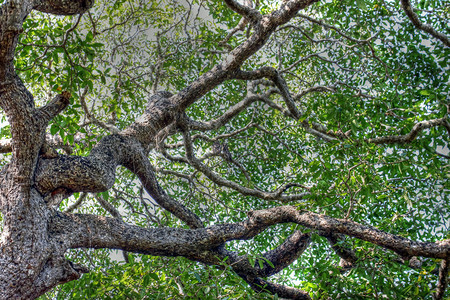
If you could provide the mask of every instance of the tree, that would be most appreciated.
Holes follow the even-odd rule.
[[[158,3],[137,0],[123,1],[8,0],[0,2],[0,103],[3,117],[1,186],[0,299],[34,299],[57,287],[51,293],[59,298],[102,296],[106,298],[241,297],[250,292],[242,280],[262,298],[270,294],[289,299],[363,298],[445,298],[450,255],[448,179],[449,48],[448,7],[436,0],[420,1],[415,9],[409,1],[343,1],[290,0],[279,3],[268,1],[170,1]],[[123,250],[125,263],[111,260],[111,249]],[[117,286],[107,278],[124,275]]]

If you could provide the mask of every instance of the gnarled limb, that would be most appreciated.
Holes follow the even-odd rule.
[[[62,93],[57,95],[46,105],[38,109],[37,116],[39,118],[43,118],[44,120],[43,121],[47,123],[65,109],[69,104],[70,96],[71,98],[70,92],[66,91]]]
[[[393,251],[405,257],[419,256],[445,259],[450,257],[450,240],[435,242],[424,242],[414,241],[348,220],[334,218],[307,211],[300,211],[290,205],[268,209],[249,212],[247,221],[231,224],[224,224],[190,230],[175,228],[152,228],[148,229],[126,224],[113,219],[89,215],[72,215],[56,212],[52,220],[55,232],[59,232],[63,240],[68,241],[68,248],[86,247],[103,248],[119,248],[124,250],[155,255],[168,255],[183,256],[192,259],[201,254],[191,251],[196,248],[199,252],[218,247],[226,241],[248,239],[253,237],[272,225],[291,222],[326,233],[343,234],[367,241]],[[298,236],[294,235],[292,239],[298,241]]]
[[[420,242],[413,241],[347,220],[336,219],[310,212],[300,211],[293,207],[277,207],[270,209],[250,212],[246,221],[240,223],[216,225],[206,228],[191,230],[175,228],[153,228],[147,229],[127,224],[113,219],[88,215],[69,215],[57,212],[52,219],[51,228],[55,228],[55,238],[70,242],[66,245],[70,248],[75,247],[112,248],[154,255],[175,256],[180,256],[210,264],[219,264],[213,252],[227,241],[252,238],[270,226],[281,223],[292,222],[318,230],[329,236],[336,234],[342,234],[352,236],[378,245],[385,248],[390,249],[403,256],[422,256],[447,259],[450,255],[450,244],[448,240],[434,243]],[[309,242],[308,236],[297,232],[278,248],[262,256],[274,264],[273,268],[266,265],[262,270],[256,266],[252,268],[244,258],[220,249],[218,253],[229,256],[232,262],[236,262],[234,268],[237,273],[249,282],[264,282],[258,276],[269,276],[297,258]]]
[[[327,233],[338,233],[346,235],[370,242],[395,252],[404,257],[419,256],[437,258],[446,258],[450,256],[450,240],[446,240],[435,242],[422,242],[414,241],[392,234],[382,231],[370,226],[366,226],[346,219],[338,219],[315,213],[306,211],[299,211],[295,208],[291,206],[285,206],[251,212],[248,214],[262,222],[271,224],[285,222],[293,222],[306,227],[318,230]]]
[[[252,238],[267,228],[267,224],[261,224],[256,220],[249,220],[240,223],[219,225],[191,230],[172,228],[152,228],[148,229],[126,224],[116,219],[107,218],[88,215],[74,215],[55,212],[50,225],[54,238],[61,241],[66,246],[71,248],[84,247],[121,249],[139,253],[168,256],[182,256],[208,264],[219,265],[223,264],[222,260],[227,257],[226,263],[232,267],[235,272],[259,291],[265,290],[274,293],[295,299],[310,299],[308,298],[296,298],[288,295],[294,294],[308,295],[300,290],[266,282],[259,278],[273,275],[278,272],[297,259],[310,243],[309,234],[303,234],[298,231],[289,237],[285,242],[275,249],[262,255],[264,268],[260,270],[259,263],[251,266],[246,256],[240,256],[233,252],[225,250],[221,245],[225,242],[231,240]],[[273,267],[268,264],[267,260],[271,262]]]

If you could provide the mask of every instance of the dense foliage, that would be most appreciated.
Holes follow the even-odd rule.
[[[250,211],[286,205],[340,219],[349,220],[416,241],[438,242],[450,238],[449,172],[449,79],[450,49],[445,43],[415,26],[405,13],[399,1],[367,0],[327,0],[310,5],[273,33],[260,50],[246,60],[240,69],[245,72],[218,85],[186,109],[186,115],[194,122],[188,133],[173,126],[154,140],[149,157],[162,188],[200,217],[205,226],[244,221]],[[34,10],[25,21],[16,52],[15,66],[19,75],[33,95],[38,106],[43,105],[62,91],[71,91],[70,106],[51,121],[47,131],[59,153],[86,156],[103,137],[125,129],[141,115],[151,94],[164,90],[176,94],[229,56],[229,52],[245,42],[253,33],[252,27],[222,1],[181,1],[99,0],[87,13],[71,16],[53,16]],[[292,223],[273,225],[252,239],[227,242],[227,249],[246,256],[252,266],[272,264],[261,258],[263,253],[276,248],[297,230],[311,234],[311,243],[296,261],[268,280],[306,291],[314,299],[431,299],[437,288],[441,259],[400,255],[379,245],[346,235],[332,236],[327,232]],[[74,249],[67,253],[70,260],[87,266],[91,271],[79,279],[57,287],[41,299],[216,299],[267,299],[276,296],[253,290],[238,276],[224,258],[222,264],[210,266],[179,257],[157,257],[106,249]],[[146,228],[173,227],[188,228],[183,222],[160,207],[146,192],[133,172],[119,167],[113,188],[99,193],[76,192],[58,206],[61,211],[110,216]],[[449,35],[450,4],[445,1],[428,0],[412,3],[421,21],[430,25],[438,32]],[[251,4],[262,14],[270,14],[284,2],[261,0]],[[6,118],[2,113],[1,139],[11,138]],[[250,72],[270,66],[276,75],[261,76]],[[4,153],[1,165],[10,162],[11,154]]]

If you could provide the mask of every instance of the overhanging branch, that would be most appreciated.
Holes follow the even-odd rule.
[[[439,39],[445,46],[450,47],[450,39],[444,34],[435,30],[433,27],[428,24],[422,23],[419,18],[417,14],[414,11],[414,9],[411,4],[409,0],[401,0],[402,9],[404,10],[407,16],[411,21],[416,28],[430,34],[431,35],[437,39]]]
[[[411,142],[417,137],[419,133],[425,129],[438,126],[443,126],[447,131],[450,137],[450,125],[446,118],[443,118],[423,121],[416,123],[408,134],[395,136],[390,136],[374,138],[366,140],[370,143],[379,144],[392,144],[397,143],[402,144]]]
[[[268,209],[249,212],[247,220],[239,223],[223,224],[190,230],[178,228],[142,228],[137,226],[125,224],[115,219],[89,215],[74,215],[55,212],[51,226],[53,231],[69,244],[69,248],[87,247],[96,248],[110,248],[155,255],[176,256],[182,256],[192,259],[197,260],[202,251],[214,249],[228,241],[249,239],[255,236],[270,226],[283,223],[295,223],[321,232],[346,235],[367,241],[393,251],[405,257],[419,256],[445,259],[450,257],[450,239],[436,242],[425,242],[413,241],[400,236],[381,231],[375,228],[344,219],[338,219],[307,211],[302,211],[290,206],[283,206]]]
[[[59,15],[68,15],[81,14],[85,12],[91,8],[94,4],[95,0],[35,0],[34,3],[33,9],[46,13],[49,13]]]

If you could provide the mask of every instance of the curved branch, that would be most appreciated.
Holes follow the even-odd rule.
[[[121,164],[137,175],[145,189],[154,200],[163,208],[186,223],[191,228],[200,228],[204,227],[203,223],[199,217],[183,205],[169,196],[159,185],[155,176],[153,168],[148,159],[145,155],[143,149],[141,150],[137,148],[129,154],[126,162]]]
[[[251,71],[246,71],[238,70],[233,74],[233,78],[244,80],[258,80],[262,78],[270,79],[279,90],[270,89],[263,98],[259,98],[272,108],[280,111],[286,116],[297,120],[297,119],[301,118],[302,114],[295,104],[295,102],[305,95],[312,92],[334,91],[334,87],[319,86],[315,86],[302,91],[294,97],[291,96],[288,86],[277,70],[271,67],[263,67],[259,69]],[[336,137],[324,132],[322,127],[316,123],[309,124],[308,120],[303,120],[301,124],[305,131],[328,142],[329,141],[336,140]],[[283,107],[269,100],[268,96],[273,93],[279,93],[283,98],[288,109],[283,108]]]
[[[252,8],[251,6],[243,5],[234,0],[224,0],[224,1],[230,9],[239,14],[252,23],[256,23],[257,22],[261,19],[261,15],[258,10]]]
[[[178,228],[142,228],[137,226],[124,224],[114,219],[107,218],[90,215],[73,215],[56,212],[51,226],[57,226],[53,231],[60,233],[70,248],[84,247],[105,248],[118,248],[129,251],[157,255],[166,255],[183,256],[195,260],[203,250],[215,249],[227,241],[249,239],[255,236],[270,226],[283,223],[294,223],[323,232],[338,233],[358,238],[391,250],[405,257],[419,256],[445,259],[450,257],[450,239],[436,242],[424,242],[414,241],[348,220],[338,219],[307,211],[300,211],[292,206],[283,206],[262,210],[249,212],[247,220],[239,223],[215,225],[207,228],[201,228],[190,230]]]
[[[220,260],[216,254],[228,254],[227,250],[220,250],[223,243],[233,240],[243,240],[252,238],[270,226],[277,224],[292,222],[314,229],[318,230],[326,235],[335,234],[344,234],[361,239],[391,250],[405,257],[418,256],[447,259],[450,257],[450,239],[438,242],[417,242],[392,234],[384,232],[370,226],[365,226],[349,220],[337,219],[307,211],[300,211],[291,206],[285,206],[250,212],[246,221],[232,224],[223,224],[190,230],[178,228],[144,228],[126,224],[116,219],[95,216],[91,215],[67,214],[55,211],[49,226],[49,230],[52,234],[52,238],[59,240],[69,248],[89,247],[94,248],[111,248],[146,254],[166,256],[183,256],[192,260],[203,262],[209,264],[220,264]],[[268,284],[265,288],[273,292],[271,284],[261,280],[258,276],[270,276],[288,265],[297,258],[309,243],[309,236],[296,232],[278,248],[263,255],[264,258],[273,263],[274,267],[265,265],[262,269],[257,266],[251,267],[243,258],[234,254],[229,257],[235,264],[235,271],[251,284],[256,284],[260,288]]]
[[[296,15],[298,11],[319,0],[292,0],[286,5],[284,5],[278,10],[269,15],[263,16],[255,26],[255,32],[245,41],[227,55],[223,62],[201,76],[195,81],[171,98],[171,102],[182,110],[186,108],[208,92],[227,79],[231,78],[233,73],[251,56],[259,50],[266,42],[272,33],[276,30],[278,26],[287,22]]]
[[[290,113],[294,119],[298,119],[303,115],[296,106],[288,87],[284,79],[275,68],[269,67],[264,67],[253,71],[242,71],[240,70],[234,73],[234,78],[239,79],[250,80],[254,80],[258,79],[265,78],[272,80],[278,89],[286,104],[288,108]]]
[[[144,228],[127,224],[116,218],[110,218],[79,214],[75,215],[55,211],[50,223],[50,230],[53,239],[60,240],[67,248],[77,248],[81,247],[118,249],[138,253],[166,256],[183,256],[189,259],[220,267],[227,256],[226,264],[230,265],[236,273],[249,283],[254,289],[260,291],[265,290],[275,294],[293,299],[310,299],[308,298],[296,298],[296,295],[302,295],[307,297],[307,293],[300,290],[267,282],[259,278],[270,276],[280,271],[299,258],[310,243],[310,234],[304,234],[298,231],[293,234],[277,248],[262,255],[261,261],[264,266],[261,270],[259,262],[254,266],[250,265],[247,256],[240,256],[233,252],[225,250],[221,245],[227,241],[241,239],[249,239],[260,233],[269,226],[250,219],[242,223],[217,225],[206,228],[201,228],[193,230],[188,230],[177,228]]]
[[[436,258],[445,258],[450,257],[450,240],[446,240],[437,242],[420,242],[407,239],[400,236],[381,231],[371,226],[367,226],[345,219],[338,219],[307,211],[298,211],[295,207],[289,206],[283,206],[269,209],[250,212],[249,215],[250,219],[257,219],[259,222],[270,223],[268,224],[291,222],[327,233],[338,233],[358,238],[362,240],[367,241],[393,251],[404,257],[420,256]]]
[[[425,129],[438,126],[442,126],[446,128],[446,129],[450,136],[450,125],[446,118],[443,118],[430,120],[426,121],[422,121],[415,124],[409,133],[405,135],[393,136],[389,136],[369,139],[367,140],[369,143],[380,144],[389,144],[400,143],[398,144],[408,143],[412,142],[418,135],[418,134]]]
[[[311,241],[310,234],[305,234],[300,231],[297,231],[290,236],[278,247],[261,255],[261,258],[256,258],[254,267],[251,265],[248,258],[248,255],[240,256],[228,251],[223,254],[229,256],[234,271],[239,274],[250,274],[257,277],[269,277],[281,271],[299,258],[309,245]],[[260,267],[261,264],[263,268]]]
[[[274,192],[267,192],[249,188],[243,186],[233,181],[228,180],[220,176],[214,172],[208,167],[195,157],[192,145],[192,140],[190,134],[186,129],[183,132],[184,145],[185,143],[186,156],[190,164],[195,168],[203,173],[207,177],[216,184],[230,188],[237,191],[243,195],[248,196],[252,196],[257,197],[264,200],[278,200],[287,202],[289,201],[300,200],[304,198],[305,196],[310,194],[309,192],[292,195],[282,195],[283,191],[284,190],[280,189]]]
[[[439,39],[445,46],[450,47],[450,39],[444,34],[435,30],[433,27],[428,24],[422,23],[419,19],[418,15],[414,12],[414,9],[411,4],[409,0],[401,0],[401,4],[402,8],[415,27],[431,35],[437,39]]]
[[[159,205],[187,223],[192,228],[203,227],[202,223],[198,217],[181,204],[169,197],[161,188],[157,182],[150,163],[145,155],[145,151],[138,142],[133,139],[117,135],[112,135],[104,138],[92,152],[88,157],[66,156],[61,156],[51,159],[41,159],[38,166],[36,177],[36,185],[41,194],[46,195],[64,189],[70,192],[100,192],[108,190],[114,184],[115,176],[115,170],[118,165],[122,165],[130,170],[138,176],[146,190]]]
[[[281,285],[258,278],[247,277],[241,276],[252,288],[254,290],[258,292],[262,292],[264,291],[269,292],[273,294],[277,294],[278,296],[286,299],[307,300],[311,299],[308,293],[304,291],[294,288],[286,286]]]

